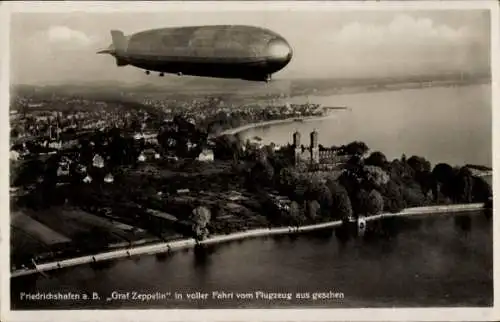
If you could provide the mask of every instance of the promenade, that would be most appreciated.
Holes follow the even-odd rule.
[[[285,227],[256,229],[224,235],[214,235],[202,241],[197,241],[191,238],[168,242],[162,242],[146,245],[127,248],[104,252],[96,254],[41,264],[34,263],[35,268],[31,269],[23,269],[17,270],[11,273],[11,277],[16,277],[34,274],[61,268],[108,260],[147,254],[166,253],[177,250],[195,247],[197,244],[206,245],[258,237],[298,233],[328,228],[338,227],[342,225],[342,221],[338,220],[329,222],[296,227]],[[404,217],[418,215],[436,215],[450,213],[470,212],[480,210],[484,208],[483,203],[475,203],[473,204],[464,204],[422,207],[408,208],[398,213],[386,213],[365,217],[366,221],[378,220],[383,218],[396,217]]]
[[[301,122],[317,120],[326,119],[334,117],[334,111],[329,111],[326,115],[316,116],[300,116],[274,120],[256,122],[225,130],[220,133],[216,135],[211,135],[211,137],[226,135],[233,135],[252,129],[257,128],[279,124],[283,124],[297,122]]]

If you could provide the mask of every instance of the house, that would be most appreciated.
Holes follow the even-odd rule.
[[[65,176],[69,175],[69,165],[67,164],[62,164],[58,167],[57,172],[57,176]]]
[[[180,159],[176,156],[174,155],[170,155],[165,158],[169,161],[177,161]]]
[[[201,153],[199,155],[197,159],[200,161],[209,162],[214,161],[214,154],[212,150],[207,149],[203,149]]]
[[[145,159],[157,159],[157,160],[161,158],[161,156],[155,149],[149,148],[142,151],[141,155],[142,153],[145,157]]]
[[[92,162],[94,167],[99,168],[103,168],[104,166],[104,161],[103,157],[98,154],[95,154]]]
[[[104,178],[104,182],[109,183],[110,183],[114,182],[114,178],[112,174],[108,173]]]
[[[17,161],[19,159],[20,155],[20,153],[14,150],[11,150],[10,153],[10,159],[14,161]]]

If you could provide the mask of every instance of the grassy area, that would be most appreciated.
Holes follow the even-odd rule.
[[[10,237],[10,247],[11,265],[18,266],[18,263],[29,263],[31,259],[36,255],[49,252],[52,250],[40,241],[26,232],[14,226],[11,226]]]
[[[71,242],[71,239],[60,233],[55,231],[31,217],[24,214],[20,212],[16,212],[11,214],[11,225],[16,228],[28,234],[42,243],[46,245],[51,245],[63,243]]]
[[[82,212],[78,214],[72,214],[57,208],[52,208],[47,210],[34,212],[30,211],[28,214],[33,218],[39,221],[45,225],[58,232],[63,232],[66,236],[70,237],[72,241],[80,246],[96,244],[103,247],[106,247],[111,244],[124,242],[124,240],[116,234],[93,221],[83,219],[86,213]]]
[[[119,222],[103,218],[81,210],[77,208],[65,208],[60,210],[60,214],[69,221],[73,220],[77,222],[80,222],[85,225],[94,227],[98,227],[111,233],[121,238],[131,242],[141,239],[145,237],[145,231],[142,229],[137,229],[136,227]]]

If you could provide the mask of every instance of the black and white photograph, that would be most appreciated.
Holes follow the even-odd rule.
[[[483,320],[494,320],[493,118],[498,40],[498,1],[379,3],[359,3],[231,1],[197,3],[71,2],[50,3],[14,1],[6,6],[5,36],[1,85],[9,158],[8,168],[9,194],[2,221],[2,321],[21,313],[25,321],[42,319],[39,311],[65,312],[65,320],[73,319],[81,310],[99,310],[79,317],[93,320],[101,311],[135,313],[135,320],[157,309],[159,317],[181,319],[183,312],[208,312],[218,308],[218,320],[232,319],[230,312],[275,309],[275,317],[312,319],[315,310],[333,309],[326,316],[333,320],[337,311],[359,313],[363,309],[389,309],[390,313],[415,309],[477,309]],[[418,313],[406,313],[406,318],[419,319]],[[435,320],[459,317],[435,315]],[[295,315],[296,309],[311,309]],[[378,319],[372,313],[364,319]]]

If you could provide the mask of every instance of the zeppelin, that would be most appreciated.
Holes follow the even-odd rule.
[[[131,65],[145,70],[148,75],[152,72],[158,72],[160,77],[167,73],[171,74],[207,77],[241,79],[253,81],[271,81],[271,75],[283,69],[292,59],[293,51],[288,42],[280,35],[270,30],[253,26],[233,25],[215,25],[213,26],[196,26],[156,29],[148,30],[125,36],[123,32],[116,30],[111,31],[112,43],[107,49],[97,52],[101,54],[109,54],[115,57],[117,66],[124,66]]]

